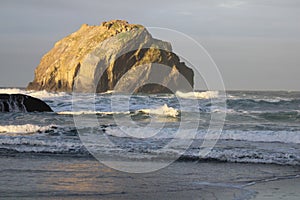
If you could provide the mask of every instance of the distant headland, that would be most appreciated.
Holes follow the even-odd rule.
[[[173,90],[190,91],[193,87],[193,82],[194,74],[192,69],[186,66],[172,50],[171,44],[162,40],[154,39],[144,26],[135,24],[130,24],[126,21],[120,20],[114,20],[105,22],[98,26],[90,26],[86,24],[82,25],[80,29],[57,42],[51,50],[43,56],[39,64],[35,70],[35,79],[27,85],[27,90],[43,90],[59,92],[70,92],[74,91],[74,87],[81,92],[95,92],[100,93],[115,89],[116,84],[118,84],[118,90],[123,91],[135,90],[133,92],[158,93],[169,92]],[[129,71],[132,73],[119,83],[122,77]],[[139,81],[138,87],[136,87],[137,81]],[[158,82],[163,84],[157,84]]]

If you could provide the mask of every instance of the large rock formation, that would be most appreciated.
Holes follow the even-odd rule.
[[[152,38],[149,32],[142,25],[129,24],[125,21],[117,20],[107,22],[103,22],[100,26],[91,26],[84,24],[79,30],[57,42],[53,48],[44,56],[35,71],[35,79],[28,85],[27,89],[32,90],[38,90],[76,92],[104,92],[110,90],[115,90],[121,92],[145,92],[150,93],[167,92],[179,90],[184,91],[190,91],[193,87],[193,71],[182,62],[180,62],[179,57],[172,52],[170,43]]]
[[[19,94],[0,94],[0,112],[53,112],[51,108],[44,102],[41,100],[27,95]]]

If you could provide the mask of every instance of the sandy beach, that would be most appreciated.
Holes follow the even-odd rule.
[[[1,176],[0,183],[0,195],[1,199],[176,199],[274,199],[299,199],[300,176],[299,178],[300,166],[285,166],[266,164],[250,164],[215,162],[176,162],[164,169],[152,173],[144,174],[131,174],[117,171],[109,168],[101,164],[92,157],[86,156],[70,156],[26,154],[2,154],[0,170]]]

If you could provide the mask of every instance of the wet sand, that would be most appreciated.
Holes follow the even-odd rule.
[[[96,160],[89,156],[44,155],[40,154],[10,154],[0,156],[1,161],[0,170],[0,199],[7,199],[112,199],[219,199],[223,200],[230,199],[300,199],[299,191],[300,187],[300,166],[286,166],[263,164],[252,164],[212,162],[176,162],[166,168],[155,172],[144,174],[131,174],[117,171],[109,168],[101,164]]]

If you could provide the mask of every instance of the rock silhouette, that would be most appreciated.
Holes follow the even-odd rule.
[[[53,112],[53,111],[46,103],[41,100],[27,95],[19,94],[0,94],[0,112]]]

